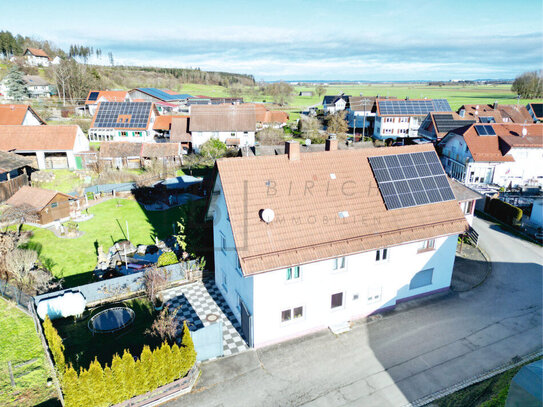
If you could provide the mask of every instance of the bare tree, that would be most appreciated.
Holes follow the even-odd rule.
[[[52,70],[56,81],[57,89],[62,92],[63,104],[64,107],[66,104],[66,90],[68,82],[72,74],[69,63],[65,60],[61,60],[59,64],[53,66]]]
[[[348,125],[345,119],[345,111],[340,111],[328,116],[327,122],[328,126],[327,128],[327,132],[336,135],[338,139],[346,139],[346,134],[348,130]]]
[[[299,129],[304,137],[308,138],[312,140],[318,140],[323,137],[319,134],[322,126],[320,120],[315,117],[310,117],[305,115],[301,115],[299,123]]]
[[[257,133],[257,138],[260,143],[264,145],[276,145],[282,143],[284,140],[284,133],[283,128],[279,129],[268,127],[261,130]]]
[[[7,229],[7,225],[15,223],[19,224],[18,229],[18,234],[21,235],[22,225],[25,223],[31,222],[35,222],[39,219],[38,214],[35,208],[27,204],[21,204],[23,205],[10,206],[4,210],[1,216],[0,220],[6,223],[6,231]]]
[[[149,329],[145,331],[146,334],[150,334],[154,336],[158,336],[162,341],[166,340],[171,343],[177,335],[177,331],[178,323],[176,319],[177,312],[179,308],[176,309],[172,312],[169,311],[168,307],[165,307],[160,313],[153,323]]]
[[[318,85],[315,89],[315,91],[317,94],[320,99],[326,92],[326,87],[322,85]]]
[[[266,88],[266,92],[273,97],[274,102],[282,106],[288,104],[294,92],[294,87],[288,83],[281,81],[280,82],[268,84]]]
[[[154,266],[147,269],[144,276],[144,285],[146,294],[148,298],[153,304],[157,303],[159,299],[159,295],[160,291],[164,289],[168,281],[168,280],[164,272],[155,266]]]

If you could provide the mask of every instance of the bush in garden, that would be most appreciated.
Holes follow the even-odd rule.
[[[173,252],[163,252],[159,257],[157,262],[157,266],[160,267],[178,263],[177,255]]]
[[[57,331],[54,327],[48,315],[46,315],[43,325],[44,333],[48,343],[49,348],[53,357],[57,370],[61,376],[64,374],[65,368],[64,346],[62,340]]]

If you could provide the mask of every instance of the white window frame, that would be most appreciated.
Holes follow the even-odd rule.
[[[381,302],[382,298],[382,285],[371,285],[368,287],[366,299],[368,304],[376,303]]]
[[[418,250],[418,253],[425,252],[434,251],[436,246],[436,239],[434,238],[435,239],[430,239],[422,241]]]
[[[347,269],[347,260],[346,256],[344,256],[342,257],[335,258],[331,261],[333,261],[333,265],[332,267],[333,271],[337,272],[339,271],[343,271]]]
[[[388,261],[390,257],[390,248],[382,248],[375,251],[375,262],[379,263],[383,263]]]
[[[286,268],[285,272],[286,272],[285,278],[286,282],[290,283],[298,281],[301,281],[301,277],[302,273],[301,266],[292,266],[294,267],[290,267]]]
[[[296,305],[298,306],[294,306],[286,308],[281,309],[280,314],[280,321],[281,325],[291,324],[292,323],[305,319],[305,306],[303,305]],[[300,316],[296,317],[294,317],[294,311],[301,308],[302,312]],[[289,319],[283,320],[283,313],[284,313],[289,311],[290,315]]]
[[[337,292],[331,293],[329,298],[330,310],[333,311],[344,309],[346,305],[346,292],[344,291],[339,291],[341,292]],[[332,307],[332,302],[333,296],[337,295],[340,294],[342,295],[342,301],[341,305],[334,307]]]

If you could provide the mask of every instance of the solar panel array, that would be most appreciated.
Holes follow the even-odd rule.
[[[475,120],[458,120],[454,118],[452,114],[434,114],[433,116],[438,132],[448,132],[459,128],[465,126],[475,123]]]
[[[452,111],[448,102],[446,99],[436,99],[432,100],[378,100],[381,115],[425,115],[431,112],[438,111],[446,112],[448,111]]]
[[[93,127],[96,128],[111,128],[126,129],[131,128],[146,129],[152,106],[152,102],[102,102],[97,112]]]
[[[373,172],[386,207],[389,210],[416,206],[452,200],[456,199],[441,164],[435,152],[422,152],[383,156],[369,157],[369,162]]]
[[[148,94],[154,97],[167,102],[170,101],[176,101],[184,99],[186,99],[192,95],[184,94],[171,94],[159,89],[155,88],[138,88],[140,91]]]
[[[491,116],[486,116],[488,117],[480,117],[480,122],[483,123],[495,123],[495,118]]]
[[[96,101],[98,97],[99,93],[100,92],[90,92],[88,99],[90,101]]]
[[[474,125],[475,129],[477,132],[479,136],[493,135],[497,135],[496,134],[492,126],[490,125]]]

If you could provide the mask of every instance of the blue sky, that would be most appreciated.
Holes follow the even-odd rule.
[[[491,78],[512,78],[525,71],[543,68],[543,4],[541,0],[495,1],[387,0],[300,0],[264,2],[250,1],[201,1],[99,0],[80,2],[59,0],[17,1],[0,0],[0,29],[53,41],[56,45],[66,49],[73,43],[101,48],[104,53],[113,52],[116,63],[176,67],[188,67],[253,74],[257,80],[292,80],[303,79],[334,80],[437,80]]]

